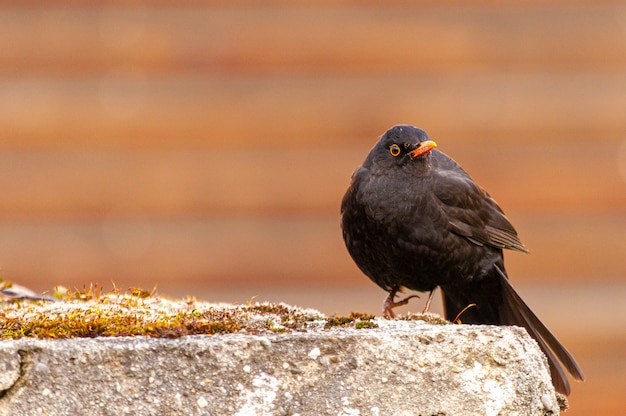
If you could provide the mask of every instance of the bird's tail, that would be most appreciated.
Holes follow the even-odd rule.
[[[570,385],[560,362],[575,380],[584,380],[584,374],[573,357],[532,311],[510,284],[506,275],[500,267],[494,264],[495,272],[492,279],[484,279],[476,283],[480,287],[475,290],[455,290],[448,293],[443,289],[445,313],[447,319],[454,319],[463,309],[468,308],[460,315],[460,321],[469,324],[479,324],[512,325],[524,327],[537,342],[548,359],[552,380],[556,390],[566,395],[570,394]],[[467,308],[468,304],[475,304],[475,307]]]

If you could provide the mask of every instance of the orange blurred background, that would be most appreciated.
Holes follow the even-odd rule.
[[[0,1],[0,277],[45,292],[56,284],[79,288],[94,281],[105,286],[158,288],[159,293],[174,296],[192,295],[209,301],[242,302],[251,299],[281,301],[318,309],[328,314],[355,311],[378,313],[385,294],[358,271],[344,248],[339,225],[339,204],[354,168],[360,164],[379,135],[394,124],[407,123],[424,128],[444,152],[457,160],[502,206],[532,254],[506,253],[507,270],[524,298],[578,359],[589,381],[573,385],[569,415],[626,413],[626,122],[626,6],[612,1],[499,2],[487,0],[471,7],[460,1],[387,1],[384,7],[372,1],[275,1],[263,6],[254,1],[100,2],[98,6],[76,1]],[[400,311],[421,311],[423,297]]]

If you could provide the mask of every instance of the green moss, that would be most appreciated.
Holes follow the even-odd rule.
[[[410,313],[405,316],[397,318],[403,320],[418,320],[426,322],[427,324],[436,325],[446,325],[451,323],[440,316],[436,314],[432,313],[426,313],[414,314]]]
[[[378,324],[374,322],[370,321],[356,321],[355,324],[355,328],[357,329],[361,329],[378,328]]]
[[[338,327],[343,327],[355,325],[353,326],[358,329],[373,328],[377,328],[378,324],[372,320],[376,317],[374,315],[357,312],[351,312],[349,316],[343,317],[335,315],[326,319],[325,328]]]
[[[253,304],[220,306],[199,302],[194,299],[176,300],[155,296],[153,292],[132,288],[123,292],[118,289],[105,293],[100,287],[94,285],[78,290],[56,290],[53,295],[55,302],[34,301],[10,301],[0,303],[0,338],[11,339],[30,337],[50,339],[82,337],[141,336],[171,338],[189,335],[209,335],[238,332],[258,333],[263,332],[285,332],[304,329],[307,323],[323,319],[322,315],[314,311],[308,311],[282,304],[259,303]]]

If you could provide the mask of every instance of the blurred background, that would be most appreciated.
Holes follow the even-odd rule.
[[[424,128],[444,152],[456,159],[504,208],[531,254],[506,253],[507,268],[517,290],[578,359],[589,381],[573,385],[569,415],[626,413],[626,365],[626,3],[615,1],[484,1],[471,6],[459,1],[334,1],[274,1],[262,6],[254,1],[103,1],[97,6],[78,1],[0,1],[0,276],[42,292],[56,285],[81,288],[85,285],[159,287],[157,293],[226,302],[257,300],[283,301],[332,313],[366,312],[378,314],[385,294],[358,271],[344,248],[339,225],[339,205],[351,175],[380,135],[393,124],[408,123]],[[399,312],[422,310],[424,296]]]

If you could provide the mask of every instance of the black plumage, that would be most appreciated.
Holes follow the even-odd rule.
[[[495,201],[451,158],[435,149],[436,145],[423,130],[407,125],[397,125],[387,131],[374,146],[361,166],[354,172],[351,184],[343,199],[341,208],[343,237],[348,251],[360,269],[374,282],[389,293],[383,307],[383,314],[393,317],[393,307],[406,303],[408,299],[397,302],[393,298],[402,288],[431,293],[437,286],[442,289],[446,317],[451,320],[462,311],[461,322],[469,324],[515,325],[524,327],[537,342],[548,358],[553,382],[557,391],[569,395],[570,387],[559,360],[575,379],[583,380],[584,376],[574,359],[529,308],[509,283],[503,261],[503,248],[526,252],[515,230]]]

